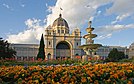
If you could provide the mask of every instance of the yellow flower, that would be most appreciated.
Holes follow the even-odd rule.
[[[34,80],[34,82],[35,84],[39,84],[39,80]]]
[[[24,74],[21,75],[24,76]]]
[[[60,84],[58,81],[56,84]]]
[[[92,81],[91,77],[87,77],[87,78],[91,83]]]

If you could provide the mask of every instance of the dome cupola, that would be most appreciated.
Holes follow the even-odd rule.
[[[59,18],[56,19],[53,23],[52,27],[59,26],[63,26],[67,28],[69,28],[68,24],[66,20],[62,18],[62,13],[61,15],[60,13]]]

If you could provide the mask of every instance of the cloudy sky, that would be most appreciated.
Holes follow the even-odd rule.
[[[102,43],[100,44],[105,45],[128,46],[134,42],[134,4],[133,6],[134,0],[0,0],[0,37],[1,37],[7,40],[12,43],[35,43],[39,44],[39,41],[41,37],[41,34],[44,33],[45,28],[49,25],[53,23],[54,20],[59,17],[59,14],[62,13],[62,16],[68,23],[71,31],[70,32],[77,27],[81,29],[82,35],[86,34],[85,30],[88,25],[88,21],[90,20],[92,21],[92,25],[95,29],[94,31],[98,36],[99,37],[95,38],[95,43]],[[86,40],[82,40],[82,45],[85,41]],[[61,12],[60,8],[64,9]]]

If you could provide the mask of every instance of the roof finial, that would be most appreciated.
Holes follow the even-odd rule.
[[[60,12],[59,17],[62,17],[62,14]]]
[[[89,25],[87,26],[91,27],[92,21],[89,21]]]

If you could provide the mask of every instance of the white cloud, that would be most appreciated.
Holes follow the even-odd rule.
[[[134,4],[134,0],[113,0],[113,4],[108,10],[107,8],[107,12],[106,10],[107,14],[114,14],[112,13],[122,15],[123,14],[130,13],[130,14],[134,13],[134,8],[133,10],[134,7],[133,2]]]
[[[27,28],[38,28],[40,25],[41,20],[39,19],[38,19],[32,18],[34,19],[28,19],[26,22],[25,20],[25,24],[29,27]]]
[[[111,37],[113,33],[121,31],[127,29],[134,28],[134,24],[122,25],[117,24],[115,25],[110,25],[102,26],[95,30],[95,32],[100,36],[98,37],[96,38],[98,39],[102,39]]]
[[[25,7],[26,6],[22,0],[20,0],[19,3],[19,4],[21,7]]]
[[[103,26],[95,30],[98,32],[105,33],[111,33],[123,30],[125,29],[134,28],[134,24],[122,25],[117,24],[115,25],[109,25]]]
[[[51,14],[47,15],[47,19],[46,17],[45,20],[40,20],[34,19],[36,18],[30,19],[28,19],[25,23],[28,27],[28,29],[24,30],[24,31],[17,34],[9,35],[8,36],[8,41],[12,43],[38,43],[38,42],[40,39],[41,34],[44,33],[46,25],[48,26],[48,25],[52,24],[55,19],[59,17],[59,15],[60,11],[62,13],[62,17],[66,19],[70,27],[70,31],[71,30],[76,27],[80,27],[87,22],[89,21],[87,20],[93,20],[95,15],[96,15],[97,9],[99,7],[104,5],[108,3],[113,0],[57,0],[56,4],[54,5],[56,6],[48,6],[48,4],[46,4],[46,5],[48,9],[47,11]],[[42,22],[45,21],[43,22],[47,24],[42,26],[41,27],[40,22]],[[60,6],[63,10],[62,11],[60,10]],[[24,4],[23,6],[25,6]],[[99,11],[98,13],[100,13]]]
[[[21,4],[21,7],[25,7],[25,4]]]
[[[60,12],[62,13],[63,17],[64,18],[66,19],[69,25],[71,30],[76,27],[80,27],[88,21],[89,19],[92,20],[94,19],[94,16],[97,11],[97,8],[110,2],[112,0],[98,0],[100,1],[96,0],[57,0],[57,2],[55,6],[51,7],[49,7],[49,12],[53,13],[51,15],[50,13],[47,17],[47,25],[48,25],[52,24],[54,20],[58,17]],[[63,10],[61,12],[60,10],[60,6]]]
[[[7,4],[4,3],[1,5],[8,9],[12,11],[15,9],[12,8]]]
[[[115,21],[112,22],[112,24],[114,24],[118,22],[119,21],[121,21],[126,18],[130,16],[133,17],[134,15],[134,4],[133,6],[134,0],[113,0],[113,5],[111,7],[106,10],[106,14],[109,15],[114,14],[118,16],[116,17]]]
[[[120,21],[121,21],[131,15],[127,14],[129,13],[121,15],[119,15],[117,16],[115,21],[112,21],[111,25],[112,24],[114,24]]]
[[[19,32],[18,34],[14,34],[8,35],[8,39],[7,40],[11,43],[39,43],[40,37],[41,39],[41,34],[44,33],[44,26],[41,26],[40,24],[40,20],[36,19],[27,19],[29,20],[25,21],[25,23],[28,27],[28,29],[23,31],[24,32]]]
[[[112,35],[110,32],[109,34],[101,35],[96,38],[96,39],[100,39],[101,40],[106,38],[110,38]]]
[[[5,4],[2,5],[8,9],[10,8],[9,5]]]
[[[97,14],[98,15],[100,15],[102,11],[98,11]]]
[[[45,6],[48,7],[48,4],[46,2]]]

